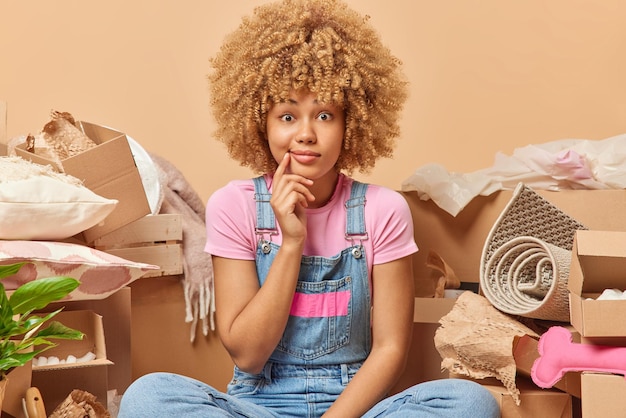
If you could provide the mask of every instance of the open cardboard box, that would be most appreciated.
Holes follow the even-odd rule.
[[[96,239],[150,213],[150,209],[141,178],[125,134],[106,127],[86,122],[78,121],[77,123],[84,133],[98,145],[93,148],[61,161],[61,168],[52,160],[27,151],[25,143],[17,145],[14,150],[18,156],[39,164],[50,165],[59,171],[69,174],[83,181],[84,185],[95,193],[103,197],[118,200],[118,204],[111,214],[101,223],[83,232],[80,238],[89,244]]]
[[[32,385],[40,390],[48,415],[75,389],[81,389],[94,395],[101,404],[107,406],[108,378],[108,366],[114,363],[107,358],[102,316],[90,310],[75,310],[73,311],[62,311],[51,320],[56,320],[69,327],[82,331],[85,335],[82,340],[57,340],[58,345],[40,354],[47,357],[54,356],[64,360],[71,354],[78,358],[89,352],[95,353],[95,359],[90,361],[78,363],[40,366],[32,366]]]
[[[114,364],[107,359],[103,325],[101,316],[89,310],[77,310],[75,311],[62,311],[52,318],[51,321],[57,321],[68,327],[75,329],[84,333],[84,338],[81,340],[54,340],[58,345],[41,353],[41,356],[49,357],[54,356],[61,360],[65,359],[70,355],[80,358],[91,352],[95,354],[95,359],[83,362],[38,366],[34,360],[32,368],[34,372],[56,369],[97,366]]]
[[[617,319],[626,318],[626,300],[595,300],[606,289],[626,290],[626,232],[612,231],[582,230],[576,232],[572,254],[568,287],[570,294],[570,310],[571,322],[575,329],[584,337],[626,337],[626,322]]]

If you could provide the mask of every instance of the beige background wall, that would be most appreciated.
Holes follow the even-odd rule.
[[[497,151],[509,153],[518,146],[566,138],[602,139],[626,131],[626,28],[623,24],[626,2],[615,0],[549,0],[504,1],[347,0],[360,11],[369,15],[391,49],[404,61],[406,73],[411,82],[411,94],[402,123],[403,133],[394,160],[383,161],[370,175],[359,177],[395,188],[419,166],[438,161],[452,171],[466,172],[490,166]],[[61,0],[49,2],[0,0],[0,98],[8,104],[8,137],[41,130],[51,108],[70,112],[80,119],[109,126],[126,132],[149,150],[176,163],[204,199],[230,179],[250,176],[248,171],[227,160],[223,147],[210,138],[214,126],[210,118],[205,76],[208,70],[208,58],[215,53],[222,38],[261,0],[200,1],[147,0],[92,2]]]
[[[441,163],[452,171],[467,172],[490,166],[497,151],[511,153],[515,147],[565,138],[600,139],[626,132],[626,3],[621,0],[535,0],[513,1],[491,0],[346,0],[362,12],[369,14],[390,48],[403,60],[412,91],[402,122],[403,133],[394,160],[383,161],[365,180],[396,188],[417,168],[429,162]],[[76,0],[34,1],[0,0],[0,99],[8,104],[8,138],[40,130],[52,109],[72,112],[77,118],[123,130],[149,150],[174,162],[183,172],[204,200],[229,179],[247,177],[251,174],[227,159],[223,147],[210,138],[213,127],[209,112],[206,79],[209,58],[217,51],[220,41],[259,0],[231,0],[224,2],[205,0],[114,0],[95,2]],[[213,334],[188,345],[188,324],[183,324],[182,290],[175,280],[139,281],[133,287],[133,361],[133,378],[154,369],[175,371],[199,378],[223,390],[231,374],[232,364]],[[152,331],[169,319],[172,324],[167,340]],[[423,357],[419,343],[413,360]]]

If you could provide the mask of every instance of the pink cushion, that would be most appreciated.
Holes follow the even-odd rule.
[[[0,241],[0,265],[11,264],[24,261],[33,262],[23,266],[18,273],[2,280],[6,290],[14,290],[22,284],[40,278],[54,276],[67,276],[75,278],[81,282],[80,286],[69,295],[65,300],[85,300],[106,298],[121,288],[141,277],[150,270],[158,269],[158,266],[130,261],[86,246],[67,243],[43,241]]]

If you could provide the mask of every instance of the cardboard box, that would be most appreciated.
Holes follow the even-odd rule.
[[[180,276],[166,276],[143,280],[134,281],[130,286],[132,290],[132,378],[135,379],[148,373],[158,371],[174,372],[195,378],[203,381],[219,390],[225,391],[227,384],[232,377],[234,364],[221,342],[216,332],[209,331],[207,336],[203,336],[198,323],[196,340],[190,344],[190,324],[185,321],[185,298]],[[168,329],[166,338],[154,329]]]
[[[571,396],[558,390],[539,388],[527,380],[517,378],[516,383],[517,387],[520,391],[520,404],[516,405],[515,401],[502,384],[484,384],[483,386],[492,394],[499,404],[501,412],[501,418],[533,418],[537,417],[556,418],[569,418],[573,417],[573,404]],[[612,415],[604,415],[604,417],[608,417]]]
[[[582,387],[581,409],[583,418],[596,418],[621,417],[626,415],[626,380],[624,376],[618,375],[595,373],[590,373],[584,372],[581,377]]]
[[[415,297],[413,332],[411,345],[405,369],[390,392],[397,393],[416,384],[432,380],[448,378],[447,372],[442,370],[441,363],[442,359],[434,343],[434,335],[440,325],[438,321],[451,310],[456,300],[452,298],[425,298]]]
[[[513,353],[516,364],[517,371],[519,375],[529,378],[531,375],[531,370],[535,360],[540,356],[537,350],[538,342],[534,337],[526,335],[515,339]],[[581,398],[581,372],[567,372],[553,387],[567,393],[577,398]]]
[[[32,362],[30,361],[23,366],[15,368],[7,375],[8,381],[2,403],[2,407],[3,415],[8,414],[14,417],[21,417],[23,414],[23,407],[22,400],[26,393],[27,389],[31,387]]]
[[[480,276],[480,260],[486,238],[498,217],[512,197],[512,191],[500,191],[488,196],[477,196],[455,217],[441,209],[432,200],[424,201],[420,200],[416,192],[401,192],[407,201],[412,213],[416,241],[420,251],[414,255],[414,272],[416,283],[416,296],[433,296],[437,274],[426,266],[426,258],[430,250],[437,252],[454,271],[463,283],[478,283]],[[626,231],[626,190],[563,190],[558,192],[550,191],[538,191],[539,194],[573,218],[584,224],[588,229],[615,231]]]
[[[93,245],[96,249],[101,250],[125,259],[159,266],[159,270],[152,270],[145,274],[142,278],[183,274],[182,225],[182,214],[159,214],[145,216],[95,240]]]
[[[87,373],[87,377],[93,377],[95,381],[105,379],[98,385],[108,384],[108,391],[116,390],[121,395],[132,382],[131,367],[131,287],[125,287],[104,299],[52,303],[45,309],[54,310],[64,306],[64,312],[86,310],[91,311],[101,316],[104,329],[104,337],[106,344],[106,356],[113,364],[106,367],[107,376],[93,376],[93,370],[82,368]],[[148,332],[153,334],[154,324],[150,324]],[[156,305],[155,310],[162,309],[162,305]],[[184,343],[189,344],[188,338]],[[181,315],[185,315],[183,310]],[[183,342],[178,345],[182,346]]]
[[[41,397],[45,405],[47,417],[61,404],[74,389],[79,389],[94,395],[99,403],[106,407],[108,394],[106,389],[108,376],[106,366],[97,366],[99,367],[80,368],[80,367],[33,372],[33,376],[32,385],[40,390]]]
[[[449,313],[452,309],[456,301],[456,298],[429,298],[415,297],[414,316],[414,323],[430,323],[439,324],[440,319]]]
[[[91,311],[81,310],[77,311],[64,311],[55,316],[52,320],[57,320],[67,326],[82,331],[86,336],[81,340],[58,340],[58,345],[40,354],[47,357],[56,356],[60,359],[64,359],[71,354],[78,358],[89,352],[95,353],[96,358],[90,361],[78,363],[41,366],[33,366],[32,385],[39,389],[46,407],[47,414],[49,414],[70,394],[73,389],[80,389],[88,392],[96,396],[99,402],[106,406],[108,386],[107,373],[107,366],[114,364],[107,359],[102,317]]]
[[[55,356],[62,360],[67,358],[70,355],[80,358],[90,352],[95,354],[95,359],[86,362],[37,366],[34,361],[32,366],[33,372],[37,372],[49,370],[82,367],[87,367],[113,364],[107,358],[102,316],[87,310],[81,310],[77,311],[63,311],[59,313],[50,320],[57,321],[71,328],[81,331],[85,334],[83,340],[54,340],[58,345],[45,351],[40,355],[46,357]]]
[[[140,175],[135,163],[126,135],[113,129],[85,122],[77,122],[85,134],[99,146],[62,161],[62,167],[57,166],[54,161],[25,150],[26,144],[19,144],[15,149],[16,154],[23,158],[40,164],[52,166],[83,181],[85,186],[97,194],[106,198],[118,200],[118,204],[112,213],[101,223],[83,232],[81,237],[85,242],[90,243],[96,239],[146,215],[151,212]]]
[[[626,322],[614,319],[626,317],[626,300],[594,300],[601,294],[603,290],[615,288],[622,290],[626,289],[626,232],[610,231],[588,230],[577,232],[575,236],[568,286],[570,293],[570,310],[571,322],[575,329],[584,337],[619,337],[626,336]]]

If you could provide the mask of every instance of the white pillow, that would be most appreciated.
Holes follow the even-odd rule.
[[[119,201],[102,197],[82,185],[79,180],[69,175],[55,172],[51,167],[32,163],[19,157],[0,157],[0,239],[11,240],[55,240],[68,238],[100,223],[113,211]]]

